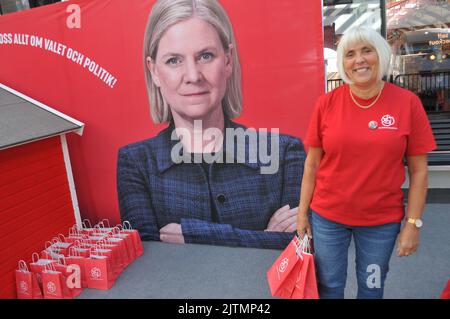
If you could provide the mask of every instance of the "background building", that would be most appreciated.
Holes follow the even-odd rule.
[[[5,14],[19,11],[32,8],[63,1],[65,0],[0,0],[0,14]]]

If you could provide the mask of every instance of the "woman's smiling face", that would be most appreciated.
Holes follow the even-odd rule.
[[[344,70],[348,78],[357,85],[367,85],[369,86],[375,84],[379,80],[378,75],[379,59],[376,50],[371,45],[363,43],[359,43],[349,46],[345,51],[343,61]]]

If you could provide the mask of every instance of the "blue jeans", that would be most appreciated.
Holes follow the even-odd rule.
[[[400,223],[390,223],[378,226],[350,226],[333,222],[320,216],[312,211],[311,219],[317,276],[320,298],[329,299],[343,299],[347,276],[347,268],[348,250],[352,235],[355,243],[356,259],[356,271],[358,287],[357,299],[377,299],[383,297],[385,279],[389,269],[389,262],[400,228]]]

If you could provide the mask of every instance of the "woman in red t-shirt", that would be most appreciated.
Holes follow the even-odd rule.
[[[419,242],[419,233],[427,189],[427,153],[436,148],[435,141],[426,114],[418,97],[412,93],[382,80],[389,73],[391,52],[389,44],[376,31],[362,27],[349,30],[342,38],[338,47],[338,69],[346,84],[319,98],[304,143],[310,147],[305,164],[297,222],[297,230],[300,236],[307,234],[314,239],[320,298],[343,298],[346,281],[348,250],[352,235],[355,241],[358,288],[358,298],[382,298],[384,283],[388,270],[389,260],[398,236],[397,256],[409,256],[417,250]],[[405,178],[404,160],[406,156],[410,183],[405,225],[400,232],[400,226],[405,214],[402,188]],[[309,207],[313,213],[308,216]]]

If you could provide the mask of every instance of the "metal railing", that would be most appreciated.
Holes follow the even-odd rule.
[[[338,87],[344,84],[344,81],[341,79],[331,79],[327,80],[327,92],[329,92]]]
[[[433,112],[443,112],[450,111],[450,71],[445,71],[443,72],[415,73],[413,74],[401,74],[396,76],[393,82],[395,84],[405,88],[413,92],[419,96],[425,109],[428,113]]]

